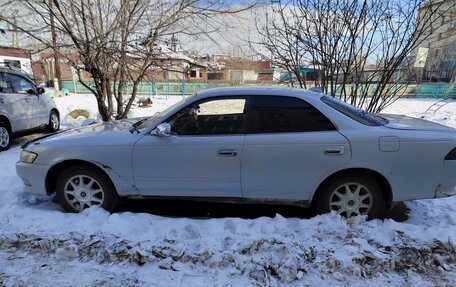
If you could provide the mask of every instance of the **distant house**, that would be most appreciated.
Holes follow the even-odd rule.
[[[31,55],[30,51],[25,49],[0,46],[0,63],[23,69],[23,70],[31,75],[33,75],[31,60]]]
[[[55,71],[55,66],[54,53],[50,50],[46,50],[35,56],[32,63],[34,74],[37,79],[49,86],[54,86],[54,79],[56,78]],[[66,56],[60,58],[60,79],[58,80],[65,81],[73,81],[76,77],[76,71],[70,64],[66,58],[77,59],[76,53],[69,50],[67,51],[60,51],[61,54]],[[90,76],[87,72],[82,72],[81,75],[83,80],[90,81]]]
[[[194,82],[207,81],[208,77],[207,70],[207,66],[191,57],[179,52],[174,51],[164,45],[161,45],[157,48],[159,49],[157,65],[152,66],[153,74],[153,81],[181,81]]]
[[[182,81],[189,82],[207,81],[207,70],[205,66],[192,58],[185,55],[183,53],[175,52],[165,46],[160,46],[157,56],[154,60],[156,64],[154,64],[144,78],[143,81],[148,82],[180,82]],[[39,71],[40,76],[45,79],[52,86],[52,81],[55,77],[54,72],[54,60],[52,51],[44,51],[39,55],[39,59],[35,61],[34,65],[38,66],[34,70]],[[74,62],[79,62],[78,57],[73,50],[60,51],[64,56],[60,58],[60,65],[61,81],[78,81],[75,68],[71,66],[67,59],[73,59]],[[89,82],[91,81],[89,72],[81,71],[82,80]],[[137,61],[143,61],[139,57]]]
[[[223,55],[214,55],[209,62],[208,80],[215,80],[228,81],[234,84],[259,83],[265,83],[273,81],[274,70],[271,66],[271,62],[262,60],[261,61],[230,57]]]

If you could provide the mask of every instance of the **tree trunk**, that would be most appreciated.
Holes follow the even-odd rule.
[[[109,79],[106,79],[105,82],[106,87],[106,91],[108,103],[108,112],[111,116],[113,113],[113,102],[112,98],[111,83]]]
[[[133,82],[133,87],[131,97],[128,102],[122,115],[120,118],[123,119],[127,118],[128,113],[135,98],[137,93],[139,82],[139,80]]]
[[[108,91],[106,89],[106,79],[101,75],[93,75],[92,73],[94,81],[96,90],[96,92],[95,96],[97,100],[98,109],[103,121],[110,121],[111,119],[112,113],[106,104],[107,95]]]

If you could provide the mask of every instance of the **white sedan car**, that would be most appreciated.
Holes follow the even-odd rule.
[[[68,211],[78,212],[95,204],[112,211],[120,198],[179,198],[240,203],[247,202],[313,206],[321,213],[334,211],[344,216],[365,215],[371,218],[380,217],[385,208],[398,201],[453,196],[456,192],[456,129],[419,119],[397,115],[369,114],[321,93],[298,89],[259,87],[215,89],[199,92],[155,116],[138,121],[126,120],[88,126],[59,133],[30,142],[24,146],[17,172],[29,192],[51,195],[55,193],[60,204]]]

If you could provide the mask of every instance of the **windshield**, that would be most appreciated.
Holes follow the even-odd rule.
[[[184,102],[188,100],[190,98],[195,96],[196,94],[193,95],[185,98],[184,98],[169,107],[162,111],[155,113],[153,116],[144,118],[136,122],[132,125],[134,131],[139,131],[145,128],[151,124],[156,118],[161,117],[165,115],[176,107],[180,105]]]
[[[365,125],[372,126],[380,126],[386,124],[387,122],[386,120],[377,115],[367,113],[361,109],[355,107],[347,103],[333,97],[328,96],[324,96],[320,99],[326,104],[340,112],[354,120]]]

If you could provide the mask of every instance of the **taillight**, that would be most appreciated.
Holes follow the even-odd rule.
[[[446,155],[445,160],[456,160],[456,148],[455,148],[452,150]]]

